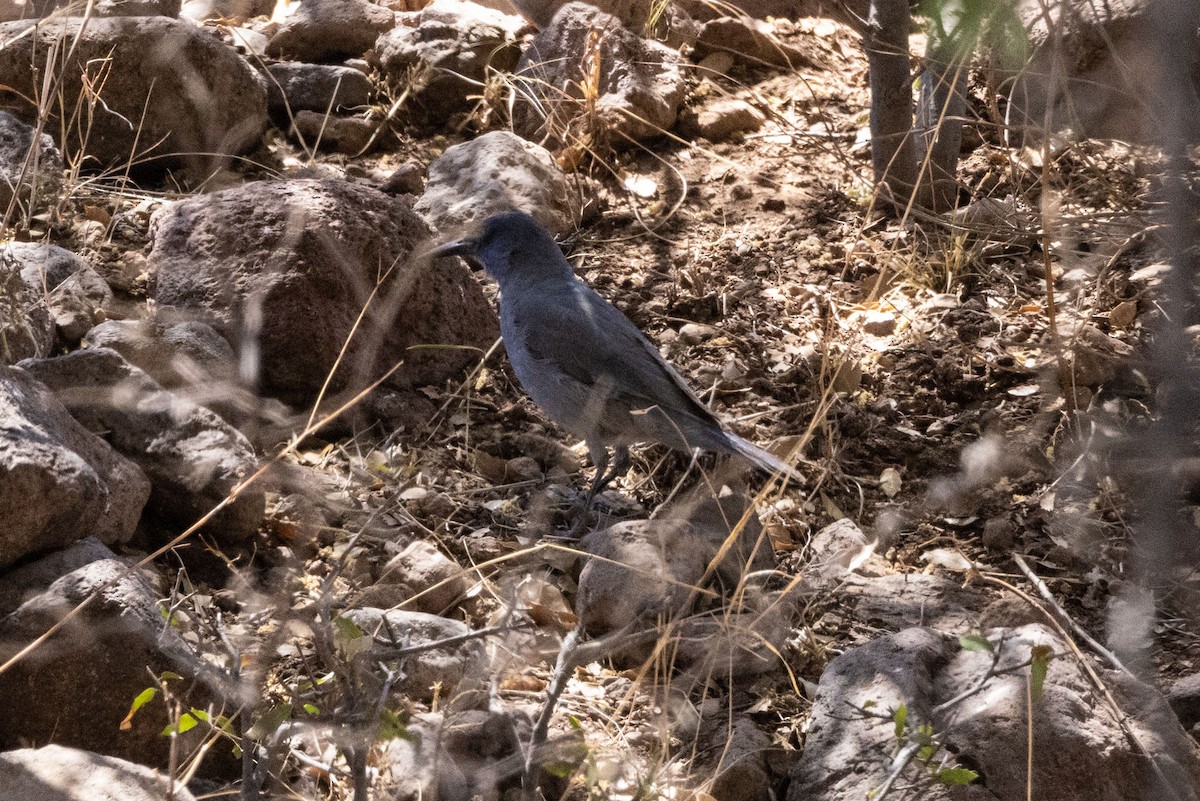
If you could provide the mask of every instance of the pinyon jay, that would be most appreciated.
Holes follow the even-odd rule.
[[[429,252],[432,257],[459,255],[474,269],[484,269],[499,283],[501,333],[512,367],[523,388],[550,418],[570,432],[585,439],[596,473],[587,500],[630,467],[629,444],[656,441],[678,451],[700,450],[740,455],[764,471],[800,480],[800,474],[774,456],[724,428],[661,355],[657,348],[618,310],[577,277],[550,233],[526,213],[509,212],[487,218],[471,237],[449,242]],[[614,450],[611,466],[608,449]]]

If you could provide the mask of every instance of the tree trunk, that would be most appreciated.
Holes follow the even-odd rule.
[[[962,139],[962,128],[967,107],[966,94],[969,62],[973,50],[971,42],[965,40],[956,24],[948,24],[956,12],[949,3],[943,9],[944,19],[934,20],[927,51],[925,71],[921,77],[916,126],[920,136],[923,157],[919,178],[918,205],[938,213],[954,208],[957,197],[957,165]]]
[[[864,44],[869,64],[871,99],[870,124],[874,178],[884,203],[901,210],[907,207],[916,183],[915,145],[912,134],[913,110],[908,44],[911,19],[907,0],[872,0],[866,29],[864,33]]]

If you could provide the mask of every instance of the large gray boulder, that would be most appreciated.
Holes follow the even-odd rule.
[[[195,801],[195,797],[177,779],[173,788],[168,777],[144,765],[87,751],[55,745],[46,745],[39,748],[26,748],[0,753],[0,784],[11,799],[19,798],[23,801],[160,801],[169,797],[176,801]]]
[[[194,653],[176,628],[164,621],[158,578],[136,569],[95,540],[87,540],[6,574],[0,594],[0,663],[5,661],[60,622],[74,608],[90,598],[84,609],[53,635],[0,674],[0,749],[19,748],[22,744],[52,742],[163,767],[168,766],[171,741],[161,733],[171,721],[161,696],[139,710],[125,730],[120,727],[135,698],[167,670],[183,678],[170,682],[173,695],[196,708],[211,708],[215,719],[227,689],[218,671]],[[203,725],[181,735],[178,747],[187,754],[213,733]],[[229,747],[216,747],[211,756],[229,762]],[[2,784],[4,798],[11,798],[9,785]]]
[[[7,209],[15,198],[24,204],[40,205],[57,195],[62,183],[63,161],[61,153],[50,136],[44,132],[39,134],[36,129],[6,112],[0,111],[0,208]]]
[[[181,9],[181,0],[96,0],[91,11],[92,17],[118,17],[151,16],[178,17]],[[41,19],[73,4],[70,0],[0,0],[0,21]]]
[[[20,369],[0,366],[0,521],[0,568],[27,555],[65,545],[91,534],[110,545],[131,540],[150,492],[150,482],[136,465],[113,450],[108,444],[77,422],[51,391]]]
[[[1146,0],[1109,0],[1101,4],[1090,0],[1024,0],[1016,7],[1034,49],[1028,60],[1005,65],[1013,72],[1008,122],[1019,131],[1038,133],[1048,124],[1049,131],[1069,131],[1081,138],[1111,138],[1154,144],[1163,142],[1163,124],[1177,113],[1183,122],[1181,133],[1194,142],[1200,139],[1200,62],[1194,57],[1200,46],[1200,30],[1164,30],[1152,14],[1155,4]],[[1186,75],[1162,76],[1164,35],[1181,36],[1179,45],[1192,55]],[[995,43],[1002,54],[1011,43],[1004,40]],[[1190,86],[1190,90],[1181,96],[1172,86]],[[1168,9],[1173,3],[1159,3],[1159,8]]]
[[[269,41],[266,51],[268,56],[308,62],[321,62],[361,56],[373,46],[377,38],[395,25],[395,14],[386,7],[364,0],[305,0],[289,17]]]
[[[492,215],[516,209],[530,214],[555,234],[563,235],[574,232],[580,216],[580,202],[566,176],[546,149],[507,131],[494,131],[449,148],[430,165],[427,187],[413,207],[434,229],[447,234],[455,233]]]
[[[398,15],[400,24],[380,37],[375,47],[384,74],[395,87],[409,92],[426,122],[443,122],[456,112],[468,110],[473,103],[472,96],[482,96],[484,84],[494,72],[508,73],[516,66],[520,53],[515,38],[516,26],[512,24],[517,18],[462,0],[437,0],[420,11]]]
[[[187,528],[219,504],[258,467],[258,460],[246,438],[213,412],[167,390],[115,351],[94,347],[50,359],[28,360],[21,366],[52,389],[81,423],[94,432],[102,432],[112,446],[141,467],[152,483],[150,509],[178,529]],[[251,537],[264,517],[265,503],[262,488],[252,486],[239,494],[208,523],[205,530],[224,542],[238,542]]]
[[[1094,668],[1121,708],[1113,711],[1064,643],[1040,623],[1020,627],[992,629],[987,636],[999,655],[980,648],[964,649],[956,637],[925,628],[910,628],[847,651],[830,663],[820,680],[802,756],[792,771],[787,800],[867,798],[886,778],[898,747],[919,740],[918,727],[928,723],[947,761],[928,764],[914,758],[898,776],[901,783],[920,786],[923,800],[1024,799],[1028,785],[1053,789],[1054,798],[1068,801],[1151,797],[1193,799],[1200,782],[1200,759],[1161,695],[1122,672]],[[1029,665],[1034,647],[1051,656],[1041,697],[1033,701],[1033,776],[1026,772]],[[979,776],[969,785],[936,781],[937,770],[967,766]],[[894,714],[905,709],[903,721]]]
[[[364,385],[402,362],[386,386],[402,390],[442,384],[478,358],[476,349],[490,346],[498,333],[495,314],[466,268],[452,260],[430,261],[413,256],[427,246],[431,231],[403,199],[341,180],[264,181],[186,200],[161,212],[154,222],[154,242],[149,261],[157,279],[156,299],[160,307],[173,307],[175,313],[207,321],[235,342],[254,346],[259,354],[259,386],[267,393],[292,402],[308,402],[319,392],[351,333],[357,328],[330,385],[333,390]],[[243,320],[262,315],[249,343]]]
[[[282,117],[302,111],[333,113],[363,107],[370,103],[373,93],[371,80],[366,73],[350,67],[298,62],[280,62],[267,66],[266,73],[269,94],[268,103],[271,114]]]
[[[102,318],[105,307],[112,302],[112,290],[88,261],[61,247],[44,243],[10,242],[0,248],[0,273],[18,270],[28,298],[36,299],[35,309],[45,309],[61,344],[71,346],[78,344],[83,335]],[[22,357],[44,355],[46,348]]]
[[[661,135],[672,128],[685,96],[684,61],[678,52],[657,41],[646,39],[624,27],[619,19],[582,2],[570,2],[558,10],[551,23],[535,37],[517,65],[517,78],[523,88],[513,114],[514,131],[533,141],[568,145],[581,139],[618,145],[629,140],[641,140]],[[581,65],[598,59],[599,65],[595,86],[589,88],[598,95],[593,108],[583,101],[581,93]]]
[[[60,117],[58,104],[52,104],[48,130],[67,130],[67,140],[58,143],[70,157],[83,157],[86,167],[122,167],[132,162],[135,167],[183,167],[198,177],[208,176],[232,157],[256,146],[267,124],[265,82],[258,72],[216,36],[184,21],[161,16],[140,16],[97,19],[61,18],[23,35],[29,24],[16,21],[0,25],[0,39],[7,43],[0,51],[0,103],[19,116],[30,110],[26,98],[39,96],[47,70],[62,77],[58,96],[69,99],[90,97],[84,81],[94,82],[99,65],[104,64],[105,76],[95,105],[85,105],[86,120]],[[65,105],[68,112],[75,107],[73,99]]]

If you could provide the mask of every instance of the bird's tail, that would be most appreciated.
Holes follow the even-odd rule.
[[[770,474],[784,476],[799,484],[803,484],[803,476],[799,472],[770,453],[733,433],[726,431],[724,433],[729,445],[728,451],[739,455],[746,459],[762,470]]]

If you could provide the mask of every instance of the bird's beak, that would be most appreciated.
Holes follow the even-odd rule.
[[[427,252],[427,256],[431,259],[452,256],[461,256],[473,270],[479,271],[483,266],[477,255],[477,241],[472,238],[463,238],[443,244]]]

